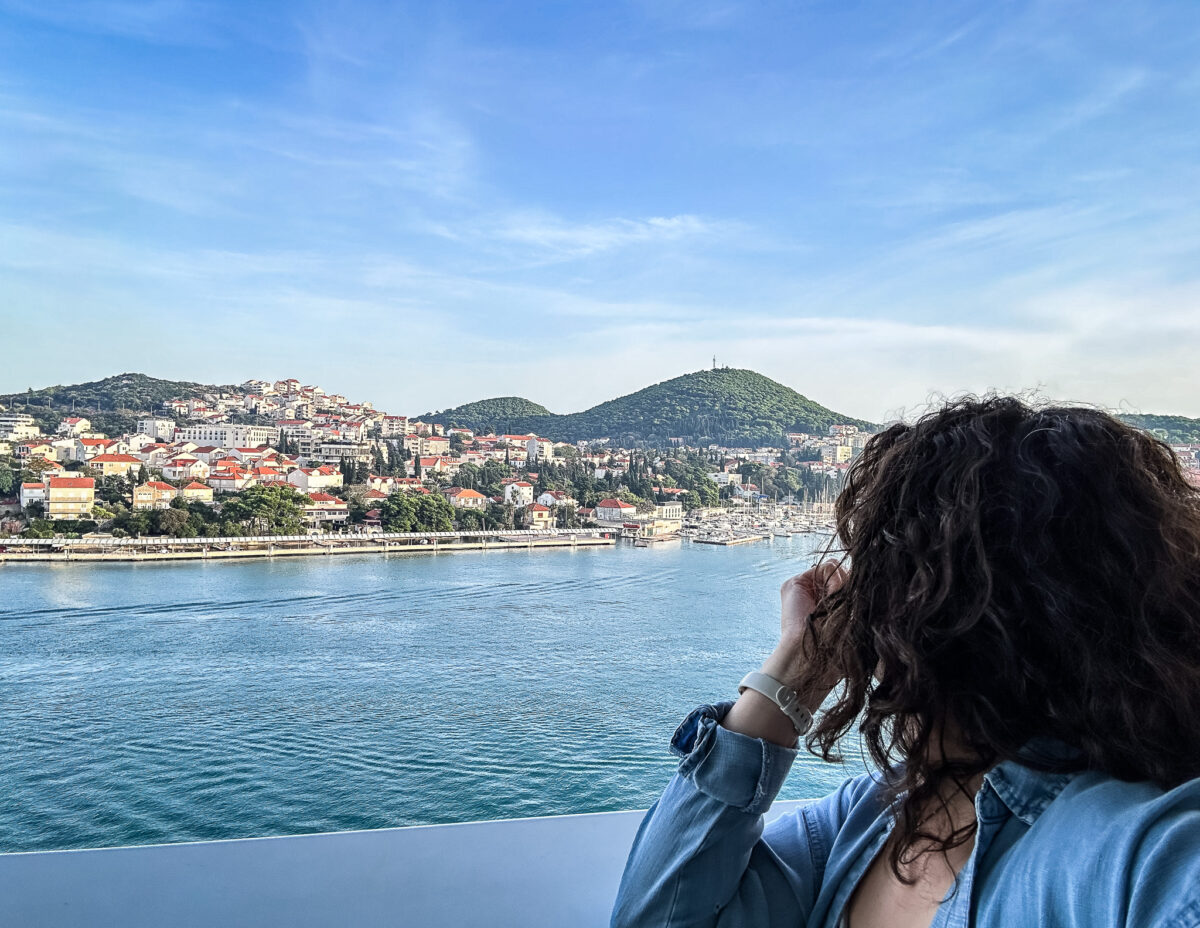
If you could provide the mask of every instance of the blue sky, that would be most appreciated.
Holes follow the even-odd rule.
[[[522,394],[564,413],[718,361],[761,371],[840,411],[877,420],[915,409],[940,392],[1032,388],[1052,398],[1200,417],[1200,4],[1186,2],[781,2],[439,3],[0,0],[0,314],[5,336],[0,391],[91,379],[126,370],[210,382],[295,376],[410,415],[491,395]]]

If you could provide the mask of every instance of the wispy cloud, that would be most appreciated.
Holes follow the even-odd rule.
[[[1200,83],[1185,12],[1132,1],[1080,18],[1063,5],[1016,1],[1001,14],[981,0],[938,11],[880,2],[873,6],[649,2],[598,8],[560,4],[526,20],[507,8],[374,2],[232,4],[226,0],[101,0],[65,5],[0,0],[9,39],[0,74],[0,311],[29,352],[9,359],[14,379],[72,380],[85,364],[131,369],[157,354],[154,331],[180,333],[204,320],[240,334],[217,355],[200,338],[170,342],[179,364],[199,379],[240,379],[267,358],[412,412],[495,393],[524,393],[565,411],[703,364],[715,351],[731,363],[756,367],[848,412],[872,418],[938,390],[1045,384],[1065,395],[1185,412],[1195,408],[1187,353],[1200,350],[1190,316],[1197,301],[1200,191]],[[82,334],[79,359],[52,352],[49,317]],[[447,351],[470,358],[444,378]]]

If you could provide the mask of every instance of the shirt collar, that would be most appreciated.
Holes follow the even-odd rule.
[[[1020,750],[1016,759],[1004,761],[992,768],[984,778],[1011,813],[1028,826],[1032,826],[1049,805],[1063,790],[1075,774],[1064,770],[1079,758],[1079,752],[1061,741],[1047,737],[1030,739]],[[1039,769],[1021,762],[1026,761],[1044,767],[1059,767],[1058,771]]]

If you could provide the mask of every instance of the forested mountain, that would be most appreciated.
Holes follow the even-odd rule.
[[[477,429],[495,428],[509,432],[534,432],[557,440],[574,441],[607,437],[617,443],[664,442],[670,438],[682,438],[691,443],[715,442],[730,445],[784,445],[786,431],[826,432],[835,423],[855,424],[870,430],[871,423],[830,410],[787,387],[751,370],[713,369],[683,375],[577,413],[515,415],[499,421],[478,419],[469,413],[476,403],[428,416],[434,421]]]
[[[71,385],[59,385],[0,396],[0,405],[15,411],[27,412],[35,418],[46,432],[52,433],[63,415],[79,415],[88,417],[96,429],[113,433],[132,429],[134,420],[146,413],[160,413],[162,403],[168,399],[188,398],[212,392],[231,391],[238,388],[161,379],[138,373],[124,373],[97,381]]]
[[[465,404],[439,413],[428,413],[420,418],[425,421],[459,424],[477,431],[496,431],[502,433],[508,430],[508,423],[538,417],[553,417],[552,413],[543,406],[521,397],[510,396],[487,399]],[[467,421],[473,424],[466,426]]]
[[[1200,419],[1168,415],[1142,414],[1119,414],[1118,418],[1139,428],[1155,433],[1161,438],[1173,443],[1191,443],[1200,442]]]

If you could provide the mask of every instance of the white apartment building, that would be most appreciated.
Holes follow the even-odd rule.
[[[597,521],[614,522],[622,522],[636,515],[636,507],[629,503],[613,498],[609,498],[600,501],[595,508],[594,516]]]
[[[168,442],[173,440],[176,426],[174,419],[155,417],[151,418],[138,420],[136,424],[136,431],[151,436],[155,442]]]
[[[546,439],[531,435],[526,444],[527,457],[529,461],[539,461],[551,458],[554,454],[554,446],[552,442]]]
[[[56,434],[74,437],[79,437],[83,436],[91,430],[91,425],[90,420],[82,417],[66,417],[59,424]]]
[[[213,424],[176,428],[173,436],[176,441],[194,441],[202,445],[220,445],[226,447],[247,447],[263,445],[275,445],[279,442],[280,429],[266,426],[231,424]]]
[[[519,481],[507,485],[504,489],[504,498],[506,503],[510,503],[518,508],[530,505],[534,502],[534,487],[526,481]]]
[[[288,482],[304,493],[311,495],[312,491],[321,491],[343,486],[343,475],[336,469],[326,466],[315,468],[296,468],[289,473],[287,478]]]
[[[853,448],[849,445],[840,445],[826,445],[821,447],[821,460],[825,463],[844,463],[850,461],[853,456]]]
[[[46,485],[42,482],[25,482],[20,485],[19,492],[19,503],[22,508],[28,507],[34,503],[45,503],[46,497]]]
[[[389,438],[400,437],[408,433],[408,418],[405,416],[384,416],[379,423],[381,437]]]
[[[11,441],[20,441],[40,436],[41,432],[31,415],[20,413],[0,413],[0,439]]]

